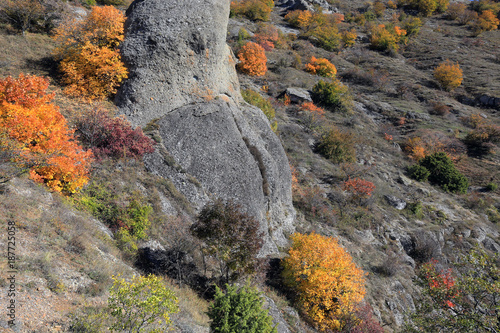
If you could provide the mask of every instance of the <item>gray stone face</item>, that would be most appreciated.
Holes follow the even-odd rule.
[[[229,0],[184,0],[180,1],[154,0],[136,0],[129,8],[123,52],[130,71],[130,76],[121,89],[117,97],[119,108],[135,125],[144,125],[154,120],[158,126],[161,143],[155,153],[146,156],[145,163],[149,171],[168,179],[198,210],[211,198],[230,199],[241,205],[244,211],[258,219],[265,238],[261,256],[278,252],[278,247],[287,245],[287,234],[293,232],[293,221],[295,217],[291,194],[291,174],[287,158],[279,140],[272,131],[268,120],[261,110],[245,103],[241,97],[234,65],[230,60],[232,55],[225,41],[229,10]]]
[[[125,31],[126,37],[121,46],[123,59],[129,70],[129,76],[120,89],[115,100],[120,109],[134,125],[145,126],[149,120],[161,117],[166,113],[188,103],[209,100],[222,93],[239,99],[239,85],[234,67],[235,58],[226,42],[226,33],[229,14],[229,1],[215,0],[135,0],[128,10]]]

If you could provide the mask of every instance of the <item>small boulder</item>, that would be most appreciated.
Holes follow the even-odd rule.
[[[391,195],[384,195],[385,198],[390,205],[399,210],[401,210],[405,208],[407,204],[406,201],[403,200]]]

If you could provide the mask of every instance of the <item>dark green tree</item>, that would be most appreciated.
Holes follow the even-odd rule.
[[[214,259],[218,265],[219,277],[222,282],[228,282],[234,280],[243,274],[252,273],[257,263],[257,255],[263,243],[263,234],[258,232],[259,225],[258,221],[251,216],[242,212],[240,206],[231,201],[225,202],[219,199],[207,204],[198,215],[197,220],[191,227],[192,234],[203,242],[202,247],[203,254]]]
[[[211,320],[210,327],[210,332],[217,333],[277,333],[276,326],[273,326],[272,319],[268,314],[267,310],[263,309],[263,300],[261,295],[256,289],[251,288],[248,284],[238,290],[237,286],[232,286],[226,285],[226,291],[224,292],[217,287],[216,292],[215,299],[208,311],[208,315]]]
[[[420,165],[426,168],[430,173],[428,178],[430,182],[439,185],[443,190],[451,192],[466,193],[469,183],[466,177],[459,172],[455,167],[451,159],[443,152],[438,152],[427,156],[420,161]]]

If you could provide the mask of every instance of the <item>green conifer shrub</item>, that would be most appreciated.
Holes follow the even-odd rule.
[[[439,152],[427,156],[420,161],[420,165],[426,168],[430,172],[429,179],[430,182],[438,185],[444,190],[448,192],[466,193],[469,183],[466,177],[463,175],[456,169],[451,160],[444,152]]]
[[[259,292],[255,289],[247,285],[238,290],[237,286],[230,286],[226,285],[226,291],[224,292],[217,287],[216,292],[215,299],[208,311],[208,315],[211,320],[210,327],[210,332],[217,333],[277,333],[276,326],[273,326],[272,319],[268,314],[267,310],[263,309],[263,299]]]

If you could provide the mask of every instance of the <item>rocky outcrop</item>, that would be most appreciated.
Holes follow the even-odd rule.
[[[190,103],[210,100],[220,94],[225,94],[233,98],[239,99],[239,84],[234,68],[235,58],[226,42],[226,33],[229,14],[229,2],[218,0],[171,1],[167,0],[135,0],[127,11],[127,20],[125,26],[126,37],[122,44],[122,56],[129,70],[129,77],[122,86],[116,97],[116,102],[120,109],[133,124],[143,126],[153,119],[158,118],[177,108]]]
[[[279,0],[275,2],[276,6],[283,7],[287,10],[303,10],[316,11],[320,7],[324,13],[339,12],[336,8],[330,5],[327,0]]]
[[[121,111],[136,125],[144,125],[154,121],[160,142],[157,151],[145,159],[147,168],[152,172],[170,180],[175,186],[198,210],[211,198],[230,199],[241,205],[244,210],[258,219],[265,236],[265,243],[261,255],[278,252],[278,246],[286,246],[286,235],[293,231],[294,211],[291,198],[291,174],[286,156],[279,140],[270,128],[270,124],[261,110],[244,103],[239,92],[239,85],[234,67],[233,57],[225,41],[229,10],[229,0],[184,0],[180,1],[152,0],[136,0],[127,12],[126,36],[123,46],[124,58],[129,67],[130,75],[117,96],[117,102]]]

